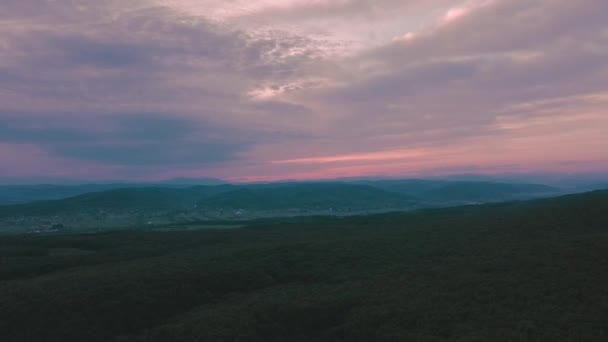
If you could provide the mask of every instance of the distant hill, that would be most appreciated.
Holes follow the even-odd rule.
[[[134,187],[133,185],[123,184],[95,184],[73,185],[56,185],[42,184],[40,185],[8,185],[0,186],[0,204],[11,204],[67,198],[87,193],[105,191],[119,188]]]
[[[116,189],[107,191],[89,193],[65,199],[35,202],[31,203],[0,206],[0,217],[15,216],[42,216],[66,213],[105,211],[123,212],[132,210],[151,211],[165,211],[189,208],[202,199],[232,189],[231,185],[221,186],[201,186],[182,189],[153,187]]]
[[[293,189],[301,186],[314,187],[320,184],[340,184],[363,185],[390,192],[402,194],[425,201],[442,202],[446,204],[474,202],[492,202],[527,199],[608,188],[608,184],[599,181],[591,183],[582,183],[575,186],[568,183],[561,188],[557,188],[545,185],[514,182],[482,181],[477,180],[471,181],[444,179],[400,179],[396,180],[353,180],[342,182],[333,181],[321,182],[279,182],[244,184],[234,185],[236,189],[252,190],[267,189]],[[153,183],[119,183],[97,184],[67,185],[0,185],[0,205],[7,204],[15,204],[40,201],[63,199],[93,192],[99,192],[127,188],[164,188],[183,189],[195,186],[212,186],[227,185],[223,180],[212,178],[177,178]],[[243,193],[242,196],[252,196]]]
[[[419,202],[415,198],[400,194],[386,191],[365,185],[334,183],[304,183],[300,184],[290,184],[278,187],[244,188],[222,193],[199,202],[199,206],[206,207],[265,210],[288,209],[322,209],[326,210],[332,208],[374,209],[383,208],[398,208],[404,206],[411,206]]]
[[[473,202],[495,202],[522,199],[530,199],[536,197],[555,195],[559,195],[560,189],[545,185],[535,184],[506,183],[490,182],[468,181],[432,180],[420,180],[412,179],[410,180],[390,180],[366,182],[362,184],[367,184],[384,190],[397,192],[417,197],[422,200],[437,202],[447,202],[451,203],[456,202],[462,203]]]
[[[590,188],[595,189],[601,190],[608,189],[608,183],[604,183],[606,184],[595,184],[591,186],[590,187]]]
[[[367,181],[359,181],[355,184],[362,184],[372,186],[383,190],[405,194],[412,196],[420,196],[430,191],[435,190],[450,184],[456,183],[457,182],[438,180],[410,179],[406,179],[402,180],[389,180]]]
[[[487,202],[506,201],[516,199],[522,199],[545,195],[559,192],[559,189],[545,185],[531,184],[492,183],[490,182],[455,182],[426,192],[422,195],[425,199],[429,199],[441,201],[464,201]]]
[[[0,206],[0,217],[17,216],[44,216],[65,213],[90,213],[102,211],[119,212],[145,211],[150,212],[165,212],[179,210],[186,210],[223,209],[243,209],[263,211],[289,210],[293,209],[354,211],[369,210],[393,210],[487,202],[496,202],[531,198],[558,194],[558,189],[543,185],[476,182],[461,182],[426,180],[395,180],[393,181],[362,181],[355,183],[324,182],[277,183],[240,185],[192,186],[194,187],[137,185],[123,188],[118,184],[70,186],[58,186],[46,185],[12,188],[15,192],[30,198],[68,196],[66,198]],[[88,190],[94,191],[83,194],[79,193]]]
[[[174,178],[168,180],[160,181],[153,184],[160,185],[173,185],[194,186],[205,186],[224,185],[229,183],[221,179],[215,178]]]
[[[178,178],[156,183],[119,183],[97,184],[67,185],[52,185],[48,184],[34,185],[0,185],[0,205],[5,204],[15,204],[39,201],[62,199],[89,193],[108,191],[117,189],[132,188],[184,188],[196,186],[210,186],[223,185],[228,184],[222,180],[209,178],[201,179]]]
[[[27,216],[43,216],[78,213],[92,213],[101,211],[118,212],[140,211],[144,212],[165,212],[175,210],[192,210],[195,206],[199,209],[235,209],[268,210],[300,209],[319,210],[339,209],[343,210],[392,209],[400,209],[404,207],[412,207],[418,204],[417,200],[406,195],[390,192],[364,185],[333,183],[305,183],[257,187],[227,185],[211,186],[200,186],[185,188],[148,187],[117,189],[106,191],[89,193],[64,199],[11,205],[0,206],[0,217]]]

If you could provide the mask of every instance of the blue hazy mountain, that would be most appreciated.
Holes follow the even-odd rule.
[[[265,210],[290,209],[319,209],[340,208],[363,209],[396,208],[411,206],[420,202],[416,198],[398,193],[387,191],[367,185],[339,183],[300,183],[298,184],[286,184],[279,186],[265,186],[243,187],[208,198],[200,202],[199,206],[219,208],[235,208]]]
[[[460,181],[436,180],[426,180],[411,179],[407,180],[386,180],[361,182],[361,184],[365,184],[389,191],[392,191],[416,197],[421,200],[428,200],[437,202],[488,202],[505,201],[555,195],[560,194],[563,190],[550,186],[539,184],[513,183]]]

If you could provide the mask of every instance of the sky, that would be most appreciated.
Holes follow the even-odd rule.
[[[2,0],[0,15],[0,179],[21,179],[41,177],[98,180],[158,180],[179,177],[216,177],[234,181],[268,181],[284,179],[319,179],[368,176],[397,177],[470,173],[489,174],[549,172],[557,173],[595,173],[608,172],[608,1],[602,0],[72,0]]]

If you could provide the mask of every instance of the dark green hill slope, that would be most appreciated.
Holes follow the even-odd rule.
[[[371,181],[360,182],[383,190],[401,193],[423,199],[438,202],[495,202],[522,199],[527,199],[537,197],[555,195],[560,194],[560,189],[549,186],[537,184],[511,183],[468,181],[428,180],[408,179],[410,180],[393,180]]]
[[[473,201],[477,202],[500,201],[505,201],[545,195],[549,195],[559,192],[556,188],[544,185],[532,184],[491,183],[481,182],[455,182],[426,192],[420,196],[424,198],[441,201]]]
[[[72,197],[88,193],[105,191],[128,188],[182,188],[198,186],[209,186],[226,185],[227,183],[221,179],[207,178],[177,178],[155,183],[146,182],[140,183],[113,183],[93,184],[63,185],[44,184],[32,185],[0,185],[0,204],[14,204],[61,199]]]
[[[409,179],[405,179],[403,180],[389,180],[367,181],[358,181],[357,184],[369,185],[383,190],[405,194],[412,196],[420,196],[427,192],[438,189],[447,185],[454,183],[454,182],[439,180]]]
[[[40,216],[86,212],[107,211],[120,212],[136,210],[140,211],[167,211],[192,207],[199,200],[222,192],[231,190],[233,187],[229,185],[219,186],[200,186],[182,189],[149,187],[143,188],[129,188],[89,193],[65,199],[13,205],[0,206],[0,217],[15,216]]]
[[[154,232],[128,231],[101,234],[0,237],[0,328],[3,341],[272,341],[603,341],[608,335],[608,190],[538,201],[427,210],[417,212],[354,217],[344,219],[330,218],[261,225],[235,230]]]
[[[230,208],[247,208],[259,210],[304,209],[328,209],[334,207],[372,210],[391,208],[397,209],[414,205],[423,206],[473,202],[491,202],[521,199],[558,194],[558,190],[544,185],[420,180],[363,181],[352,183],[329,182],[325,183],[280,183],[237,185],[197,186],[192,187],[160,186],[154,187],[149,184],[131,185],[112,184],[98,185],[64,186],[43,185],[35,186],[0,186],[0,202],[22,202],[27,200],[46,199],[42,201],[8,206],[0,206],[0,217],[13,216],[51,215],[84,211],[128,211],[132,210],[163,211],[191,208],[196,204],[213,208],[223,207]]]
[[[0,185],[0,204],[12,204],[61,199],[81,195],[86,193],[107,191],[119,188],[135,187],[125,184],[89,184],[85,185],[76,185],[72,186],[60,185]]]
[[[411,197],[374,188],[370,186],[350,184],[332,183],[310,183],[308,184],[290,185],[268,188],[244,188],[219,194],[199,202],[200,206],[222,208],[268,210],[293,209],[313,209],[346,208],[362,209],[395,208],[414,205],[418,202]]]
[[[406,207],[412,207],[418,202],[407,196],[378,189],[369,186],[337,183],[305,183],[301,184],[279,185],[269,187],[253,187],[228,185],[212,186],[200,186],[180,189],[176,188],[130,188],[91,193],[65,199],[13,205],[0,206],[0,217],[33,216],[44,216],[64,214],[91,213],[102,211],[117,212],[141,211],[156,212],[165,212],[175,210],[193,209],[196,205],[198,209],[212,208],[270,210],[299,209],[318,209],[327,210],[331,208],[373,209],[384,208],[400,209]]]

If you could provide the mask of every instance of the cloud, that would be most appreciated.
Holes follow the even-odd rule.
[[[62,37],[50,43],[52,45],[63,53],[65,62],[70,65],[92,66],[101,68],[108,67],[126,67],[141,66],[151,62],[150,55],[145,53],[146,51],[139,47],[124,43],[102,42],[95,41],[84,37]]]
[[[272,164],[318,164],[342,162],[365,161],[399,160],[415,158],[424,155],[424,151],[385,151],[377,153],[352,154],[322,157],[308,158],[293,159],[273,161]]]
[[[395,129],[415,131],[448,127],[460,123],[477,127],[477,134],[484,134],[481,126],[491,127],[496,116],[495,112],[504,106],[535,99],[552,98],[605,90],[607,66],[605,59],[608,50],[605,36],[601,35],[600,24],[591,13],[602,10],[605,5],[594,2],[579,7],[565,1],[542,2],[504,1],[492,1],[472,10],[468,15],[449,25],[434,28],[407,42],[397,41],[369,51],[350,61],[355,77],[343,82],[336,82],[337,86],[320,90],[303,100],[320,102],[320,106],[350,112],[344,115],[348,121],[358,124],[367,119],[368,124],[356,126],[374,127],[378,121],[390,121]],[[549,27],[529,23],[527,19],[539,15]],[[562,28],[566,23],[570,24],[573,34]],[[583,13],[591,15],[589,21],[583,20]],[[528,26],[526,33],[513,32]],[[534,42],[530,41],[530,36],[536,36]]]
[[[164,1],[164,3],[197,13],[211,13],[211,17],[224,20],[266,20],[275,23],[279,21],[298,21],[319,20],[319,18],[331,18],[341,20],[354,17],[370,18],[374,17],[378,20],[386,19],[386,15],[390,15],[405,9],[421,6],[436,6],[455,2],[451,0],[377,0],[373,1],[365,0],[315,0],[311,1],[301,0],[264,0],[250,1],[236,0],[228,3],[210,0],[199,1],[183,0]]]
[[[281,84],[306,73],[306,68],[314,68],[316,49],[312,40],[288,34],[260,39],[249,36],[246,32],[224,28],[201,18],[178,13],[169,8],[145,6],[140,2],[127,5],[117,1],[42,2],[27,0],[12,5],[4,15],[2,25],[10,34],[0,36],[0,100],[3,104],[0,114],[4,123],[0,130],[0,141],[40,144],[44,150],[58,157],[101,162],[117,165],[175,165],[201,163],[218,163],[235,160],[251,145],[261,141],[276,139],[277,126],[258,124],[271,116],[287,116],[308,115],[301,106],[275,101],[263,104],[252,103],[246,93],[263,84]],[[285,137],[291,130],[283,127],[279,133]],[[35,25],[29,21],[31,15],[40,18]]]
[[[378,48],[373,48],[343,62],[351,72],[348,77],[335,79],[333,85],[289,97],[313,107],[317,112],[331,112],[324,129],[332,134],[332,145],[324,145],[322,141],[310,143],[312,152],[299,152],[299,158],[284,159],[315,163],[328,153],[337,155],[354,150],[381,154],[386,151],[408,148],[431,148],[445,151],[455,144],[464,146],[481,140],[503,153],[502,158],[511,158],[514,163],[530,163],[553,158],[543,146],[563,145],[545,133],[560,137],[570,131],[589,132],[586,158],[601,158],[600,149],[608,147],[601,137],[603,133],[590,126],[604,127],[605,107],[595,102],[579,102],[569,107],[560,104],[554,115],[576,117],[577,109],[596,113],[571,120],[536,120],[536,116],[548,114],[536,108],[524,111],[512,107],[532,101],[557,101],[574,96],[585,98],[590,94],[606,92],[608,76],[606,26],[599,18],[604,11],[605,4],[591,1],[580,4],[563,1],[490,1],[472,6],[457,20],[418,33],[406,42],[397,41]],[[513,132],[503,126],[505,115],[513,115],[521,120],[524,113],[528,118],[519,125],[530,129]],[[570,140],[569,154],[584,145]],[[566,158],[566,152],[559,154],[560,158]],[[509,148],[510,143],[519,149]]]
[[[200,95],[210,94],[209,100],[216,99],[219,93],[235,96],[242,96],[242,90],[263,82],[282,81],[306,72],[315,57],[315,42],[306,38],[293,35],[270,36],[259,39],[250,36],[245,32],[226,28],[211,23],[204,19],[182,15],[168,8],[156,7],[125,10],[114,2],[100,1],[93,6],[81,1],[80,6],[57,3],[54,13],[59,12],[64,15],[73,11],[75,7],[82,8],[83,16],[89,15],[85,24],[82,20],[64,25],[47,18],[48,24],[28,25],[23,21],[8,21],[7,25],[12,32],[3,38],[3,62],[8,70],[13,70],[13,88],[21,86],[39,96],[44,94],[34,90],[51,88],[49,83],[60,84],[68,91],[81,93],[83,88],[89,88],[99,84],[107,87],[90,89],[94,93],[105,100],[110,96],[129,96],[147,91],[157,93],[148,95],[166,95],[171,89],[168,85],[174,86],[176,92],[182,93],[184,87],[202,88]],[[107,5],[102,11],[100,3]],[[90,7],[99,10],[94,12]]]
[[[248,142],[235,131],[197,120],[176,117],[171,115],[151,114],[115,113],[110,116],[92,117],[75,117],[55,112],[53,122],[49,123],[42,117],[24,117],[3,115],[5,119],[4,124],[0,131],[0,143],[36,144],[48,154],[69,159],[92,161],[116,165],[158,165],[205,164],[232,160],[245,149]]]
[[[0,15],[0,137],[6,156],[11,147],[34,159],[60,160],[71,165],[104,165],[112,176],[204,172],[210,176],[241,178],[281,178],[364,173],[405,173],[425,170],[456,169],[477,164],[481,170],[502,165],[560,165],[559,160],[573,160],[566,154],[581,155],[587,160],[600,160],[608,142],[601,139],[606,115],[603,97],[608,91],[608,26],[605,20],[608,3],[595,0],[569,1],[565,0],[303,1],[234,1],[138,0],[68,1],[25,0],[8,2]],[[569,147],[552,137],[560,137],[574,146]],[[560,145],[561,153],[543,146]],[[568,132],[585,142],[577,144]],[[409,151],[425,151],[420,155],[408,155]]]

